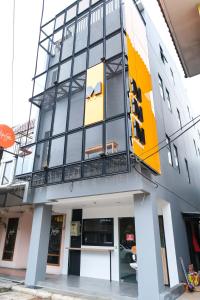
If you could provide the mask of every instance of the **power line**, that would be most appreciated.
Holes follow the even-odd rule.
[[[13,127],[14,110],[14,67],[15,51],[15,0],[13,0],[13,10],[12,27],[12,54],[11,71],[11,123]]]
[[[168,136],[170,137],[170,138],[180,131],[192,122],[195,122],[193,121],[200,117],[200,115],[199,115],[197,116],[188,122],[186,123],[174,132]],[[164,142],[166,142],[166,138],[162,140],[157,144],[151,148],[141,154],[141,156],[142,156],[147,153],[149,152],[160,145]]]
[[[194,123],[189,127],[185,130],[180,133],[180,134],[170,141],[171,142],[173,142],[181,136],[186,132],[196,125],[196,124],[200,122],[200,119]],[[169,145],[167,144],[163,146],[156,151],[149,155],[143,159],[141,160],[144,161],[150,157],[151,157],[162,150],[163,149],[167,147]]]

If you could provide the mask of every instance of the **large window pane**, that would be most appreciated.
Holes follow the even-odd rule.
[[[66,164],[74,162],[81,161],[82,147],[82,131],[81,131],[68,135],[67,144],[66,163],[68,163]]]
[[[56,67],[51,69],[50,69],[47,74],[46,84],[45,89],[47,89],[54,86],[55,82],[57,81],[58,71],[58,67]]]
[[[68,106],[69,87],[70,82],[66,82],[60,85],[59,86],[57,92],[56,106],[54,120],[53,131],[53,135],[55,135],[64,132],[66,127],[67,112]]]
[[[49,57],[49,66],[53,66],[55,64],[59,62],[61,46],[62,38],[63,29],[60,30],[54,34],[53,39],[53,40],[50,44],[50,51],[51,55]]]
[[[16,174],[17,175],[28,173],[32,172],[33,168],[34,157],[35,151],[35,144],[34,146],[28,147],[28,146],[22,149],[25,149],[20,152],[25,154],[23,156],[19,156],[17,161]]]
[[[107,35],[113,32],[119,28],[120,28],[120,11],[119,6],[120,8],[119,0],[111,0],[106,3],[106,35]]]
[[[89,50],[89,67],[91,67],[95,65],[100,63],[101,61],[102,56],[103,58],[103,43],[102,43],[100,44],[99,44]]]
[[[61,14],[56,17],[55,26],[55,30],[60,27],[64,24],[65,14],[66,13],[63,13]]]
[[[69,128],[67,129],[71,130],[75,128],[81,127],[83,124],[84,105],[85,99],[85,75],[78,77],[73,80],[72,85],[71,92],[70,107],[69,124]]]
[[[13,161],[9,161],[11,162],[6,162],[4,168],[4,170],[2,180],[2,185],[7,184],[11,181],[12,172],[13,166],[14,168]]]
[[[50,159],[49,163],[49,167],[51,167],[58,166],[63,164],[63,156],[64,148],[65,136],[61,136],[63,137],[57,138],[52,140],[51,145]]]
[[[107,117],[111,117],[120,114],[124,112],[124,93],[123,76],[122,71],[116,71],[117,66],[113,66],[113,70],[112,67],[112,63],[111,63],[107,65],[106,70],[106,75],[107,79],[106,86],[106,113]],[[112,73],[111,69],[112,70],[114,71]],[[119,60],[118,63],[120,63]]]
[[[78,13],[81,13],[82,12],[89,7],[89,2],[91,1],[87,0],[82,0],[79,2],[79,6]]]
[[[103,38],[103,5],[98,6],[98,7],[91,11],[90,29],[90,44],[91,44]]]
[[[40,170],[47,166],[47,160],[49,145],[49,141],[48,141],[41,143],[37,144],[35,155],[34,167],[34,171]]]
[[[64,37],[63,39],[62,54],[61,58],[62,60],[72,55],[73,47],[74,36],[75,28],[75,23],[73,23],[71,24],[66,26],[65,29]]]
[[[40,119],[39,123],[38,134],[38,140],[45,139],[43,138],[48,138],[50,135],[51,125],[53,109],[54,103],[55,91],[54,89],[44,93],[42,101],[39,119]]]
[[[120,53],[121,53],[122,49],[121,44],[121,35],[120,33],[116,35],[115,35],[107,40],[106,41],[106,57],[107,59],[116,55]]]
[[[100,157],[100,154],[103,153],[102,133],[102,125],[97,125],[99,126],[96,126],[86,129],[85,148],[85,159],[97,157]]]
[[[88,31],[88,15],[89,14],[85,15],[79,19],[78,20],[77,22],[76,35],[75,52],[77,52],[87,47]]]
[[[127,150],[126,149],[126,145],[125,140],[126,142],[125,126],[125,122],[124,118],[122,119],[118,119],[111,122],[108,122],[106,125],[106,153],[109,154]]]
[[[86,52],[82,53],[82,54],[75,57],[74,60],[73,75],[75,75],[82,72],[86,70]]]
[[[71,72],[71,60],[69,60],[64,63],[60,65],[60,71],[59,78],[59,82],[66,80],[69,78],[70,78]]]
[[[66,22],[67,22],[76,16],[76,10],[77,6],[75,3],[75,5],[71,7],[71,8],[67,10],[66,18]]]

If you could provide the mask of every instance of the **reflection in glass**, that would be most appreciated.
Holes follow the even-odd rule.
[[[91,11],[90,29],[90,44],[92,44],[97,41],[103,38],[103,5],[101,5]]]
[[[111,33],[120,28],[120,5],[119,0],[111,0],[106,3],[106,35],[110,34]]]
[[[71,72],[71,59],[69,60],[64,63],[60,65],[59,81],[60,82],[66,80],[69,78],[70,78]]]
[[[71,134],[68,135],[67,144],[66,161],[67,164],[70,163],[78,161],[81,161],[82,149],[82,131],[81,131]]]
[[[82,72],[86,70],[86,52],[83,53],[75,57],[74,60],[73,75],[75,75]]]
[[[63,156],[64,148],[65,136],[63,136],[52,140],[51,143],[50,157],[49,166],[50,167],[58,166],[63,164]]]
[[[103,149],[102,134],[102,125],[97,125],[99,126],[96,126],[86,129],[85,148],[85,159],[97,157],[100,157],[100,154],[103,153]]]
[[[88,14],[87,14],[77,20],[76,35],[75,52],[77,52],[87,47],[88,31]]]
[[[90,48],[89,53],[89,67],[91,67],[97,64],[101,63],[101,59],[103,56],[103,43],[99,44],[92,48]]]
[[[74,23],[67,25],[65,28],[64,36],[63,38],[63,42],[62,53],[61,60],[63,60],[68,57],[72,55],[73,47],[74,36],[75,28],[75,23]]]
[[[107,59],[112,57],[120,53],[121,53],[122,49],[121,44],[121,35],[120,33],[116,35],[115,35],[112,37],[106,40],[106,57]]]
[[[125,122],[124,118],[121,118],[107,123],[106,126],[106,154],[111,154],[126,150],[126,145],[125,140],[126,136],[125,131]]]
[[[34,171],[40,170],[46,167],[47,167],[47,160],[49,145],[49,141],[45,141],[45,142],[37,144],[35,155],[34,167]]]

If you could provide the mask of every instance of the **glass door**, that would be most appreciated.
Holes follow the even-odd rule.
[[[135,229],[135,225],[134,218],[130,218],[126,217],[128,218],[120,218],[119,221],[119,252],[120,276],[120,280],[126,282],[137,282],[136,277],[136,271],[134,267],[136,262],[133,258],[133,254],[136,253],[136,244]]]

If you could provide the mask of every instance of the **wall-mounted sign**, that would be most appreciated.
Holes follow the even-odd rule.
[[[8,125],[0,124],[0,147],[4,148],[8,148],[12,146],[14,144],[15,140],[15,135],[13,129],[7,126]]]
[[[85,125],[87,125],[95,123],[103,120],[104,112],[104,63],[101,63],[97,65],[92,67],[87,70],[86,91],[86,97],[85,116]]]
[[[130,108],[131,114],[132,136],[131,135],[132,149],[133,153],[146,165],[157,174],[161,174],[160,162],[160,158],[158,146],[158,141],[157,128],[154,110],[153,101],[152,84],[149,64],[148,51],[148,46],[145,26],[132,0],[125,0],[125,7],[126,32],[128,55],[129,92]]]

